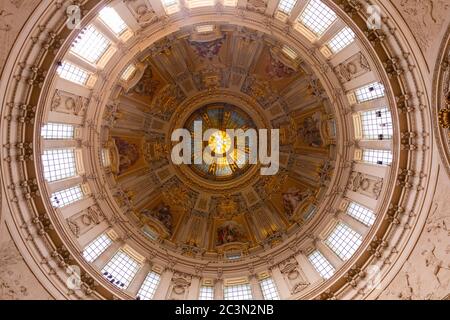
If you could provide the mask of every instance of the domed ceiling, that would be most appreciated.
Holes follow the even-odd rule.
[[[430,178],[437,175],[438,166],[432,166],[432,126],[427,112],[430,108],[415,48],[407,41],[391,10],[385,10],[381,30],[367,26],[369,2],[347,1],[297,1],[290,9],[271,1],[248,1],[244,7],[234,1],[111,1],[89,0],[81,2],[83,29],[69,30],[65,24],[69,2],[42,1],[35,16],[23,30],[34,30],[19,38],[2,74],[2,158],[2,205],[12,212],[6,214],[9,231],[41,283],[63,298],[136,299],[150,270],[163,279],[154,299],[198,299],[200,285],[213,287],[215,300],[224,298],[225,290],[237,284],[251,286],[256,298],[263,298],[257,283],[272,277],[283,299],[356,299],[379,296],[378,287],[372,280],[388,285],[405,261],[425,224],[435,187]],[[279,159],[275,175],[262,175],[267,163],[247,161],[248,149],[224,158],[234,140],[226,134],[228,129],[250,129],[279,131]],[[213,167],[204,161],[177,165],[171,154],[177,144],[171,137],[180,128],[193,135],[193,123],[201,120],[203,134],[211,127],[217,130],[202,143],[223,159]],[[73,266],[81,268],[81,290],[67,290],[67,278]],[[447,94],[444,74],[438,78],[440,92]],[[125,256],[128,271],[114,264]],[[193,153],[192,160],[201,158]]]
[[[109,181],[118,205],[137,230],[150,239],[186,255],[200,257],[238,258],[278,244],[313,218],[318,204],[324,198],[333,170],[335,155],[334,147],[336,130],[333,112],[322,86],[306,64],[290,48],[270,37],[250,29],[226,25],[215,25],[211,32],[190,34],[181,31],[163,39],[141,53],[136,62],[137,68],[127,81],[121,81],[121,88],[112,96],[104,118],[108,131],[105,141],[111,163]],[[226,129],[279,129],[280,143],[279,171],[274,175],[260,175],[261,164],[239,163],[238,158],[248,158],[248,147],[228,159],[224,156],[231,142]],[[210,146],[215,153],[223,156],[218,164],[209,165],[203,161],[197,164],[179,165],[172,163],[170,155],[175,142],[171,141],[172,131],[178,128],[186,128],[193,134],[195,121],[201,121],[203,132],[209,128],[218,129],[202,147]],[[193,161],[199,155],[192,154]],[[145,117],[138,116],[143,112]]]

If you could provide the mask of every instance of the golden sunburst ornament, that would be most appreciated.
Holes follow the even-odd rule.
[[[205,106],[195,111],[188,120],[185,126],[194,135],[194,121],[201,121],[203,134],[207,129],[214,129],[213,134],[209,136],[208,141],[204,141],[201,152],[197,154],[193,152],[193,163],[201,157],[203,163],[190,165],[191,169],[199,175],[209,180],[228,180],[240,175],[250,167],[248,160],[248,145],[243,149],[239,149],[235,148],[231,151],[232,145],[236,146],[236,141],[232,142],[232,137],[227,133],[227,129],[235,130],[240,129],[245,130],[256,127],[250,116],[240,109],[233,105],[225,103],[214,103]],[[211,153],[204,154],[203,151],[206,146],[209,146]],[[209,161],[215,156],[216,161]],[[194,145],[191,149],[194,150]]]
[[[230,150],[231,144],[231,139],[230,137],[225,131],[221,130],[217,130],[209,139],[208,143],[211,149],[216,155],[220,155],[225,154]]]

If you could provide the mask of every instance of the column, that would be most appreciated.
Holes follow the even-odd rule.
[[[307,279],[310,284],[312,284],[318,281],[319,281],[323,280],[311,264],[305,255],[301,254],[300,254],[295,257],[295,258],[299,264],[299,266],[303,272]]]
[[[63,207],[59,209],[64,219],[70,218],[72,216],[94,205],[95,203],[94,199],[91,197],[87,197]]]
[[[289,298],[291,294],[289,289],[285,281],[283,276],[280,271],[278,267],[275,267],[271,269],[272,277],[273,281],[274,281],[277,287],[280,298],[284,300]]]
[[[295,22],[303,10],[306,6],[308,2],[309,1],[297,1],[295,5],[292,10],[288,19],[289,22]]]
[[[352,229],[360,234],[364,237],[367,233],[369,229],[369,227],[365,225],[356,219],[352,217],[345,213],[341,212],[337,217]]]
[[[316,247],[322,254],[333,266],[337,271],[344,263],[327,245],[326,245],[321,241],[316,241]]]
[[[78,116],[71,114],[67,114],[59,112],[54,111],[50,111],[48,115],[47,122],[51,122],[62,123],[77,125],[83,125],[84,123],[84,118],[80,116]]]
[[[140,26],[124,2],[120,1],[115,4],[114,8],[119,15],[130,28],[134,31],[135,31],[139,30]]]
[[[214,288],[214,299],[217,300],[223,300],[224,298],[224,292],[223,279],[218,279],[215,281]]]
[[[94,265],[101,270],[103,269],[103,268],[112,258],[121,247],[124,243],[121,241],[115,241],[93,262]]]
[[[83,183],[83,178],[80,176],[74,176],[69,178],[55,181],[46,183],[48,184],[49,193],[50,192],[52,193],[64,190],[78,185],[82,183]]]
[[[378,166],[366,163],[356,162],[354,165],[354,171],[365,173],[378,177],[383,178],[385,177],[386,173],[388,167],[384,166]]]
[[[101,234],[105,232],[109,227],[109,225],[107,221],[102,221],[102,222],[93,227],[88,231],[86,232],[77,239],[80,246],[82,248],[86,247],[86,246]]]
[[[189,300],[197,300],[198,298],[200,287],[200,277],[196,276],[193,276],[191,280],[191,284],[189,290],[187,298]]]
[[[376,208],[377,204],[377,200],[364,195],[358,192],[350,191],[352,190],[347,190],[346,195],[345,195],[348,199],[360,204],[368,208],[369,209],[373,210]]]
[[[332,24],[325,32],[316,42],[317,46],[321,46],[326,44],[328,42],[339,32],[345,27],[344,23],[338,19],[336,19]]]
[[[152,267],[150,263],[146,261],[139,270],[138,272],[133,279],[126,291],[133,297],[137,297],[137,295],[141,287]]]
[[[252,291],[253,299],[254,300],[264,300],[263,294],[257,277],[254,273],[253,275],[250,275],[249,280],[250,278],[250,283]]]
[[[159,285],[154,296],[154,300],[165,300],[172,280],[173,275],[173,271],[169,269],[166,269],[161,276],[161,280]]]
[[[267,3],[267,5],[265,13],[268,16],[273,16],[278,6],[278,0],[269,0]]]
[[[362,149],[366,149],[385,150],[392,150],[392,140],[362,140],[358,141],[358,147]]]
[[[74,149],[78,147],[78,141],[74,139],[70,140],[43,140],[42,143],[43,149],[47,150],[48,149],[57,149],[61,148],[70,149]]]

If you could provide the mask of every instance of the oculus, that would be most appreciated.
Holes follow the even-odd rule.
[[[279,129],[270,130],[270,145],[268,141],[269,130],[265,129],[256,130],[254,123],[248,115],[241,110],[229,104],[219,104],[204,107],[194,112],[187,122],[186,127],[174,130],[171,137],[172,142],[179,142],[173,147],[171,157],[173,163],[177,165],[185,164],[190,166],[194,172],[207,179],[218,180],[230,179],[238,176],[247,171],[250,165],[262,164],[261,175],[273,175],[277,173],[279,168]]]

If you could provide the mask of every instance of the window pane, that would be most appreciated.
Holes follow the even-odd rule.
[[[281,0],[278,6],[278,10],[287,14],[290,14],[295,5],[297,1],[298,0]]]
[[[318,273],[325,279],[329,279],[335,272],[335,269],[327,259],[317,250],[313,251],[308,257],[309,260]]]
[[[178,0],[162,0],[163,5],[167,7],[171,7],[170,6],[178,4]]]
[[[114,9],[110,8],[111,7],[106,7],[100,11],[99,16],[102,21],[117,35],[119,35],[124,32],[127,28],[127,25]]]
[[[369,226],[373,225],[374,222],[376,218],[374,213],[373,212],[373,211],[354,202],[350,203],[347,210],[347,214],[351,216],[366,225]]]
[[[88,26],[88,27],[81,31],[78,37],[72,45],[71,52],[75,53],[86,60],[91,63],[97,63],[98,61],[108,48],[110,44],[109,40],[92,26]]]
[[[237,5],[237,1],[239,0],[223,0],[223,5],[226,6],[231,6],[235,7]]]
[[[324,4],[319,0],[311,0],[308,4],[303,12],[300,16],[299,19],[305,26],[316,34],[316,36],[321,36],[336,19],[337,17],[334,11]]]
[[[279,300],[280,298],[275,284],[272,278],[267,278],[261,281],[260,282],[260,286],[265,300]]]
[[[224,300],[251,300],[253,299],[251,290],[251,286],[248,284],[241,284],[243,285],[238,285],[226,286],[224,289]]]
[[[383,165],[388,165],[392,163],[392,154],[390,150],[382,150],[368,149],[364,149],[363,152],[363,161],[374,164]]]
[[[359,247],[362,241],[362,236],[358,233],[343,223],[339,223],[331,233],[328,237],[325,242],[341,259],[345,261],[349,259]]]
[[[95,260],[112,244],[112,240],[110,238],[107,234],[102,234],[93,241],[84,249],[83,254],[84,257],[86,261],[91,262]]]
[[[127,81],[132,77],[136,70],[136,68],[133,64],[131,65],[130,65],[126,68],[121,77],[123,80]]]
[[[186,3],[187,1],[187,6],[190,8],[195,8],[205,6],[213,6],[215,2],[215,0],[185,0]]]
[[[49,182],[51,182],[75,176],[76,174],[75,153],[73,149],[54,149],[50,150],[45,150],[42,156],[42,160],[44,172],[44,178]]]
[[[333,53],[336,53],[340,51],[346,47],[351,43],[354,41],[355,35],[353,31],[348,27],[345,27],[331,39],[328,45]]]
[[[124,252],[120,250],[115,255],[102,270],[102,273],[107,280],[111,283],[122,289],[126,289],[129,285],[139,269],[140,265],[137,261]]]
[[[74,126],[65,124],[49,123],[45,125],[44,125],[41,130],[41,135],[44,139],[51,140],[59,140],[57,139],[65,140],[69,140],[74,138]]]
[[[51,201],[53,206],[57,208],[60,208],[75,202],[82,199],[83,198],[83,194],[82,190],[80,186],[76,186],[71,188],[70,188],[60,191],[53,193],[51,197]]]
[[[200,289],[199,300],[214,300],[214,288],[210,286],[202,286]]]
[[[368,101],[382,97],[385,95],[384,90],[385,92],[384,86],[380,83],[377,82],[360,88],[355,91],[356,98],[359,103],[363,102]]]
[[[147,276],[142,285],[138,293],[138,299],[141,300],[149,300],[153,299],[154,295],[159,284],[161,279],[160,275],[154,272],[150,272]]]
[[[60,66],[58,67],[57,72],[60,77],[69,81],[83,85],[85,85],[86,84],[89,77],[89,73],[86,71],[70,63],[66,62],[62,62]]]
[[[162,0],[163,5],[167,14],[172,14],[178,12],[180,9],[178,0]]]
[[[381,109],[363,112],[361,114],[362,125],[363,131],[363,138],[370,140],[386,140],[391,139],[393,134],[392,119],[390,111],[386,108]]]

